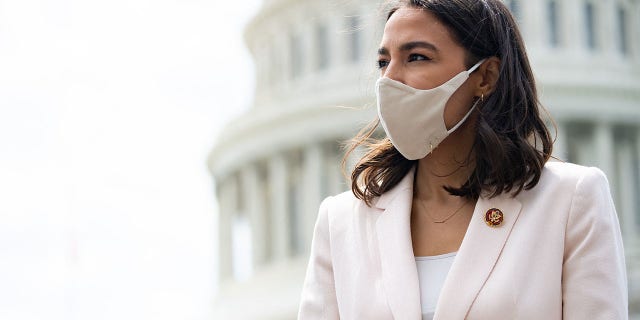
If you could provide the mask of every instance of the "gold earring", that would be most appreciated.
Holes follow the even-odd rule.
[[[485,94],[481,93],[481,102],[484,102],[484,95]]]

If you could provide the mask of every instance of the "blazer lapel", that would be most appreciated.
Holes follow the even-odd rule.
[[[514,225],[520,213],[521,203],[508,195],[501,195],[492,199],[480,198],[477,203],[470,223],[465,235],[463,241],[443,286],[436,309],[434,319],[464,319],[467,315],[470,308],[482,287],[491,273],[498,259]],[[485,221],[485,213],[492,208],[500,209],[504,215],[504,219],[500,226],[494,227],[488,226]]]
[[[421,314],[419,282],[412,245],[410,223],[410,219],[413,191],[414,168],[412,169],[398,185],[381,196],[375,204],[379,208],[384,210],[376,222],[377,234],[381,260],[382,281],[391,311],[395,319],[421,319]]]

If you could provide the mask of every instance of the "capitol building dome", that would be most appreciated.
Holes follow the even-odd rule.
[[[378,74],[375,61],[385,19],[380,0],[265,0],[260,10],[246,28],[245,38],[255,63],[256,87],[252,106],[247,112],[226,125],[209,156],[208,165],[215,182],[218,202],[218,266],[219,292],[215,305],[216,319],[295,319],[319,202],[327,196],[348,190],[349,186],[340,169],[344,143],[368,123],[376,118],[374,86]],[[620,220],[626,251],[631,315],[640,313],[640,0],[505,0],[520,25],[538,84],[540,98],[557,125],[554,153],[557,158],[580,164],[599,167],[607,174]]]

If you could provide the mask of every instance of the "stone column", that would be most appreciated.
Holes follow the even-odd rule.
[[[620,54],[618,41],[617,41],[619,32],[618,30],[617,7],[618,1],[594,1],[596,10],[595,14],[596,26],[595,30],[596,34],[596,42],[598,45],[598,49],[602,51],[607,56],[619,56]]]
[[[264,85],[268,82],[264,80],[267,74],[265,69],[268,65],[266,59],[270,58],[266,49],[266,45],[263,39],[253,39],[247,43],[247,47],[254,53],[252,55],[254,60],[255,72],[255,96],[259,101],[262,96],[264,89]]]
[[[562,121],[556,121],[556,133],[554,146],[553,151],[553,155],[559,159],[565,161],[569,160],[568,159],[567,141],[568,137],[565,127],[566,123]]]
[[[287,162],[285,156],[281,154],[277,154],[270,159],[268,165],[268,175],[271,200],[271,216],[273,220],[271,224],[272,246],[273,257],[275,261],[282,260],[289,256],[290,250],[289,246],[290,240],[288,206],[288,194],[289,196]]]
[[[368,24],[365,28],[370,32],[368,36],[367,41],[373,48],[373,52],[377,52],[383,34],[386,21],[386,16],[387,12],[373,11],[368,10],[367,7],[369,5],[367,1],[365,5],[361,11],[367,12],[371,12],[369,14]]]
[[[635,135],[636,150],[637,154],[636,157],[637,161],[640,161],[640,124],[637,124],[635,130],[636,130]],[[638,170],[639,175],[637,180],[636,181],[640,182],[640,170]],[[640,208],[637,208],[638,212],[637,213],[639,217],[640,215]],[[640,185],[637,186],[639,193],[640,191]],[[640,7],[640,2],[639,5]]]
[[[640,30],[640,1],[636,1],[630,4],[630,9],[628,12],[628,27],[629,47],[631,54],[634,58],[636,62],[640,61],[640,33],[636,30]]]
[[[611,123],[603,122],[596,123],[595,132],[595,147],[598,166],[606,175],[611,184],[615,180],[614,163],[614,141]],[[615,193],[615,190],[612,186],[612,193]]]
[[[325,170],[326,170],[328,179],[327,184],[328,187],[327,190],[328,195],[334,195],[339,193],[345,191],[345,184],[342,172],[341,166],[342,154],[341,154],[335,150],[335,146],[332,145],[328,147],[329,152],[325,155]]]
[[[543,43],[546,32],[545,28],[548,24],[546,12],[546,1],[529,1],[523,0],[518,3],[520,7],[520,21],[519,21],[523,35],[527,42],[528,47],[540,48],[545,44]]]
[[[315,21],[304,20],[304,14],[301,9],[295,20],[294,18],[296,29],[299,30],[295,33],[299,39],[301,56],[297,58],[300,62],[300,74],[298,79],[303,79],[307,77],[312,73],[315,72],[315,56],[316,52],[315,45],[316,40],[315,29]]]
[[[278,52],[280,64],[277,71],[279,75],[278,77],[280,92],[280,94],[288,93],[292,85],[291,74],[292,63],[291,50],[291,28],[283,28],[284,32],[277,32],[278,36],[276,37]],[[284,20],[283,23],[287,23]]]
[[[584,16],[583,1],[577,0],[559,0],[557,3],[559,9],[558,21],[560,29],[560,34],[559,34],[561,41],[566,47],[569,53],[573,55],[581,53],[583,50],[583,42],[585,30],[584,25]]]
[[[629,287],[629,299],[631,304],[636,304],[640,303],[640,277],[640,244],[640,230],[636,227],[632,234],[626,235],[625,250],[627,254],[628,277]],[[636,126],[635,141],[635,146],[637,154],[635,159],[640,159],[640,126]],[[636,207],[635,212],[633,212],[635,220],[640,214],[640,207]],[[640,185],[636,185],[636,193],[632,196],[637,197],[640,190]],[[638,2],[637,13],[640,14],[640,2]],[[635,181],[640,181],[640,177]]]
[[[260,185],[259,176],[255,165],[249,164],[241,170],[240,178],[242,179],[243,197],[244,201],[243,206],[250,223],[252,247],[252,263],[253,267],[262,265],[266,262],[268,241],[266,229],[266,217],[262,192]]]
[[[310,145],[304,150],[303,159],[303,169],[302,176],[303,188],[302,197],[303,195],[302,211],[299,216],[301,224],[300,226],[301,236],[303,243],[302,247],[305,253],[309,250],[311,242],[313,230],[317,215],[319,205],[321,201],[321,183],[322,175],[326,174],[323,167],[323,155],[322,148],[320,144],[315,143]]]
[[[220,282],[230,279],[233,274],[232,241],[233,217],[237,212],[237,198],[238,190],[236,177],[232,175],[216,186],[218,197],[218,222],[217,226],[218,240],[218,273]]]
[[[634,157],[632,144],[626,141],[621,143],[617,153],[618,157],[617,165],[621,174],[617,177],[619,180],[618,186],[619,184],[620,205],[617,210],[620,217],[623,236],[629,244],[636,232],[636,222],[635,215],[637,214],[637,210],[635,200],[639,190],[635,183],[633,175],[629,174],[635,172],[637,164],[634,164],[633,157]]]
[[[640,162],[640,124],[636,126],[635,139],[636,146],[635,147],[637,154],[635,159]],[[635,214],[638,219],[640,219],[640,207],[637,207],[636,210]],[[636,185],[636,190],[638,193],[636,195],[637,197],[639,192],[640,194],[640,185],[640,184]],[[640,170],[638,170],[638,176],[636,180],[639,183],[640,183]],[[635,234],[636,238],[640,239],[640,230],[637,231],[639,232]],[[640,11],[640,3],[638,3],[639,8],[638,8]],[[636,165],[637,167],[637,162]]]
[[[330,17],[336,17],[328,19],[327,24],[329,36],[330,49],[330,68],[339,72],[343,69],[345,65],[348,65],[347,60],[347,56],[348,48],[345,44],[348,30],[345,23],[345,15],[350,13],[345,12],[342,7],[338,8],[331,8]]]
[[[384,15],[383,11],[369,9],[370,4],[367,1],[359,3],[358,9],[362,18],[361,21],[362,46],[363,52],[361,59],[368,66],[375,65],[375,61],[377,60],[377,55],[371,53],[377,52],[382,36],[385,20],[381,19]]]
[[[281,53],[284,49],[280,39],[282,35],[277,32],[272,31],[271,35],[268,39],[268,52],[269,57],[267,69],[268,74],[267,79],[266,91],[271,101],[274,97],[279,95],[282,89],[281,87],[282,61]],[[271,26],[271,30],[273,30],[273,26]]]

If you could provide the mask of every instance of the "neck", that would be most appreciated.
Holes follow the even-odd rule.
[[[461,187],[468,179],[475,167],[474,155],[472,150],[473,144],[473,138],[468,136],[473,133],[468,130],[460,130],[455,132],[444,140],[436,149],[424,158],[419,160],[414,181],[414,192],[416,197],[424,201],[436,201],[440,203],[446,203],[452,201],[457,201],[456,197],[452,197],[442,186],[450,186],[456,188]]]

